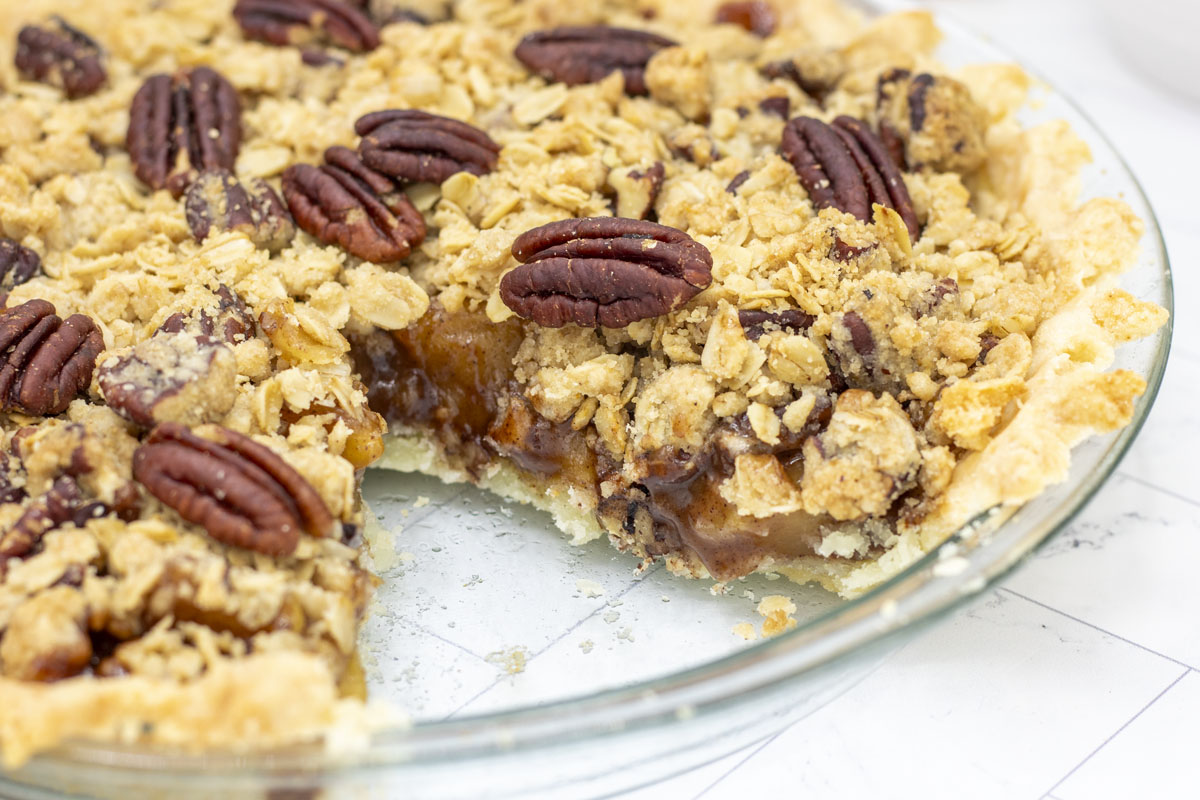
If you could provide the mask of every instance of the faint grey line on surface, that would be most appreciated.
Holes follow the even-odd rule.
[[[914,641],[908,641],[887,655],[871,669],[849,685],[845,687],[821,706],[814,708],[765,741],[719,777],[692,799],[699,800],[731,775],[764,748],[781,736],[794,728],[819,711],[831,705],[859,686],[897,656],[902,651],[912,645]]]
[[[415,627],[425,634],[453,647],[481,661],[487,663],[485,657],[456,642],[441,635],[429,628],[418,623],[413,623]]]
[[[693,797],[693,800],[698,800],[734,772],[740,768],[748,761],[786,732],[791,727],[789,726],[766,739],[757,746],[751,746],[745,756],[739,760]]]
[[[1114,639],[1133,646],[1138,649],[1166,660],[1190,670],[1195,668],[1183,661],[1172,657],[1132,640],[1114,633],[1101,627],[1045,603],[1039,601],[1002,585],[999,590],[1092,629]]]
[[[557,637],[552,640],[530,658],[537,657],[568,636],[583,624],[595,616],[605,608],[611,608],[612,600],[618,600],[640,585],[645,578],[658,571],[661,565],[657,563],[630,582],[631,583],[612,598],[600,605],[589,614],[579,620]]]
[[[1052,797],[1052,793],[1128,727],[1191,672],[1191,668],[1187,668],[1167,686],[1123,724],[1057,782],[1047,790],[1044,797],[1048,798]]]
[[[1148,481],[1135,475],[1125,472],[1119,469],[1116,474],[1121,477],[1134,482],[1191,505],[1200,507],[1200,500],[1193,499],[1172,490]]]
[[[557,637],[552,640],[539,650],[528,657],[527,663],[545,652],[568,636],[583,624],[597,615],[602,610],[610,606],[611,599],[599,605],[588,614],[577,621]],[[447,714],[441,719],[448,719],[456,715],[467,706],[494,688],[505,678],[510,676],[501,672],[495,680]],[[613,600],[621,598],[641,584],[642,580],[649,575],[658,570],[660,565],[656,564],[633,581],[626,587],[612,598]]]

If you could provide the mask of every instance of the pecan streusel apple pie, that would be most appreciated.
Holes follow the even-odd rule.
[[[1065,476],[1074,443],[1127,424],[1143,378],[1109,368],[1115,345],[1154,333],[1167,313],[1114,286],[1134,260],[1143,225],[1120,200],[1077,201],[1077,176],[1089,153],[1064,123],[1023,129],[1014,121],[1031,81],[1013,65],[981,65],[950,73],[932,57],[940,35],[925,13],[866,19],[830,0],[734,2],[478,0],[45,0],[0,5],[0,404],[0,746],[9,765],[73,736],[194,747],[277,745],[370,726],[355,659],[356,634],[375,580],[361,563],[361,471],[373,464],[473,482],[548,510],[576,544],[606,535],[618,549],[681,575],[723,581],[766,569],[854,596],[894,574],[983,509],[1018,505]]]

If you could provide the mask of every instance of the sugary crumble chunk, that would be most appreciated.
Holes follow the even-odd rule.
[[[805,468],[801,486],[805,510],[812,514],[827,513],[837,520],[851,520],[884,515],[896,499],[915,484],[922,460],[916,431],[896,400],[886,393],[878,397],[861,390],[850,390],[839,396],[829,425],[825,432],[806,441],[804,446]]]

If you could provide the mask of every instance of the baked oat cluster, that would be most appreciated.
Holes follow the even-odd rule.
[[[547,509],[576,543],[607,534],[617,547],[683,575],[725,580],[768,569],[853,596],[895,573],[982,510],[1015,507],[1065,475],[1072,445],[1127,423],[1145,382],[1110,366],[1115,345],[1153,333],[1167,314],[1114,286],[1135,259],[1143,225],[1118,199],[1076,200],[1087,149],[1063,123],[1022,130],[1013,119],[1031,83],[1016,66],[980,65],[950,73],[932,57],[940,35],[925,13],[865,19],[830,0],[727,2],[492,0],[47,0],[0,7],[0,528],[0,747],[8,764],[75,736],[191,747],[271,746],[372,727],[354,643],[375,580],[362,561],[361,470],[375,464],[471,481]]]

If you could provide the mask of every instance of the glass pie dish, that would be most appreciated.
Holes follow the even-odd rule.
[[[274,752],[188,754],[87,744],[65,746],[0,779],[0,793],[17,799],[59,796],[286,797],[551,797],[608,795],[661,779],[718,758],[797,723],[859,682],[902,643],[996,581],[1069,523],[1114,470],[1150,411],[1165,368],[1170,340],[1170,325],[1153,336],[1121,347],[1114,365],[1144,375],[1148,384],[1129,426],[1114,434],[1089,440],[1074,450],[1069,478],[1014,512],[985,513],[900,574],[854,601],[840,601],[823,590],[758,576],[714,590],[710,583],[677,579],[660,569],[633,575],[633,561],[598,543],[576,550],[564,543],[547,517],[468,488],[443,485],[429,478],[376,471],[368,476],[363,493],[386,531],[372,541],[376,570],[384,579],[362,638],[363,665],[370,696],[409,711],[412,719],[363,741],[335,742]],[[1083,196],[1121,196],[1147,224],[1140,261],[1121,280],[1131,294],[1172,309],[1172,287],[1167,257],[1154,215],[1137,182],[1100,132],[1061,95],[1044,88],[1021,116],[1025,124],[1065,118],[1090,147],[1094,160],[1082,176]],[[734,625],[758,621],[754,604],[767,595],[786,595],[796,604],[797,627],[771,639],[747,641],[731,632]],[[938,55],[951,65],[1007,58],[974,36],[943,22],[946,39]]]

